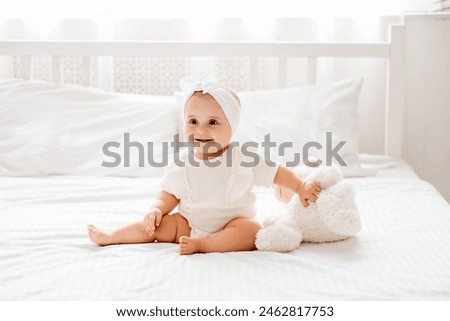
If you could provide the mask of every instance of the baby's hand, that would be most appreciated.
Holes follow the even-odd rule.
[[[317,199],[321,190],[320,183],[315,181],[309,181],[311,182],[306,182],[302,185],[300,187],[297,192],[297,193],[299,197],[300,201],[305,208],[309,205],[308,201],[310,201],[315,202]]]
[[[153,235],[157,227],[160,225],[162,217],[163,216],[161,210],[158,208],[152,208],[150,211],[144,218],[142,225],[144,229],[149,235]]]

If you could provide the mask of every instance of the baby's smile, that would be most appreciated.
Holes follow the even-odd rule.
[[[212,139],[204,139],[196,138],[195,141],[204,143],[208,142],[212,142],[214,140]]]

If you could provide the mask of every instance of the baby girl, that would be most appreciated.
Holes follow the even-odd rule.
[[[270,187],[274,184],[288,189],[297,194],[304,207],[308,206],[308,201],[315,202],[321,190],[318,182],[304,182],[290,170],[281,165],[269,166],[263,159],[252,166],[242,166],[247,160],[240,148],[233,148],[230,141],[238,126],[241,106],[237,95],[232,91],[220,85],[215,77],[208,77],[202,82],[197,82],[191,79],[182,79],[181,86],[186,95],[184,102],[184,135],[190,147],[180,153],[180,164],[174,165],[169,169],[162,181],[161,188],[148,213],[142,221],[123,227],[111,233],[106,233],[89,224],[88,231],[91,241],[101,246],[116,244],[159,242],[179,243],[179,253],[183,255],[197,253],[240,251],[254,250],[256,234],[262,226],[254,219],[255,194],[252,190],[253,186],[263,186]],[[177,206],[177,212],[172,212]]]

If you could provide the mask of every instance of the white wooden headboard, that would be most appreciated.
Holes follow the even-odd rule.
[[[388,62],[386,104],[385,135],[384,152],[388,155],[401,157],[402,149],[405,97],[405,35],[404,26],[391,26],[389,41],[378,43],[316,43],[294,42],[153,42],[146,42],[133,41],[129,42],[73,41],[50,41],[0,40],[0,56],[21,56],[23,60],[23,79],[33,79],[33,56],[46,55],[52,56],[52,81],[58,83],[63,82],[63,62],[64,56],[83,56],[83,83],[87,86],[92,86],[92,62],[94,57],[103,56],[190,57],[250,57],[249,78],[250,82],[249,89],[256,88],[254,83],[258,67],[258,58],[265,57],[272,57],[278,59],[278,78],[277,83],[279,88],[285,87],[287,82],[287,62],[290,57],[302,57],[307,58],[307,67],[306,80],[308,84],[315,84],[317,72],[317,59],[321,57],[358,57],[385,58]]]

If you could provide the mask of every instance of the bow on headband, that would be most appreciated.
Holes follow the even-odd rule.
[[[192,78],[184,78],[180,80],[180,87],[185,94],[185,98],[183,104],[183,108],[185,108],[186,103],[195,92],[200,91],[204,94],[209,94],[216,100],[222,109],[229,123],[233,133],[235,133],[239,124],[240,114],[240,103],[229,90],[227,90],[220,86],[220,79],[215,75],[210,75],[202,81],[197,81]]]
[[[205,94],[209,93],[209,91],[216,89],[220,87],[220,78],[215,75],[210,75],[202,81],[198,81],[192,78],[184,78],[180,80],[180,86],[183,92],[188,93],[193,93],[197,91],[201,91]]]

